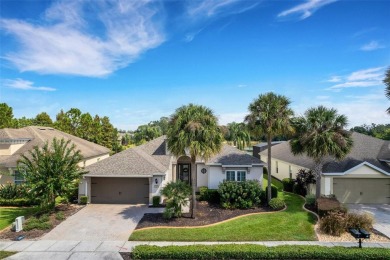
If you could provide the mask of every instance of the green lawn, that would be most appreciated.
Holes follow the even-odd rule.
[[[26,217],[34,213],[37,209],[36,207],[14,207],[16,208],[10,207],[0,207],[0,230],[1,230],[12,224],[12,222],[14,222],[16,217],[20,216],[24,216]]]
[[[135,241],[291,241],[295,240],[300,241],[312,241],[316,240],[314,229],[316,218],[311,214],[303,210],[304,199],[297,195],[293,194],[280,192],[278,196],[283,196],[287,205],[287,210],[273,213],[248,216],[210,227],[181,229],[177,228],[163,228],[134,231],[128,240]],[[278,188],[281,187],[277,180],[274,180]]]
[[[0,252],[0,259],[5,259],[5,258],[10,256],[14,254],[16,254],[16,252],[1,251]]]

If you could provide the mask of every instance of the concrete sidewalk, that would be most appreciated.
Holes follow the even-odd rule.
[[[255,244],[268,246],[289,245],[316,245],[332,247],[333,246],[357,247],[359,243],[343,242],[329,242],[307,241],[284,241],[248,242],[164,242],[120,241],[79,241],[63,240],[59,241],[55,240],[41,240],[33,241],[0,241],[0,250],[21,252],[6,259],[19,259],[40,260],[44,259],[57,260],[68,259],[66,260],[87,259],[104,259],[121,260],[120,252],[131,252],[134,247],[138,245],[155,245],[159,246],[178,245],[191,245],[236,244]],[[390,248],[390,243],[376,243],[364,242],[363,247]]]

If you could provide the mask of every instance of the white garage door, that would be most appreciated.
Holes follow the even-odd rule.
[[[106,177],[102,178],[95,177],[91,179],[91,203],[118,204],[149,204],[149,182],[148,178],[110,178]]]
[[[377,204],[390,203],[390,178],[386,179],[369,179],[347,178],[333,178],[333,190],[338,200],[342,203],[372,203]]]

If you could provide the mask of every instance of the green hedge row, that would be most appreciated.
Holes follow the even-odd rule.
[[[16,207],[24,206],[28,206],[37,205],[38,203],[30,199],[26,198],[18,198],[16,199],[0,199],[0,206],[18,206]]]
[[[226,244],[224,245],[204,245],[182,246],[172,246],[162,247],[141,245],[134,248],[132,255],[133,259],[341,259],[345,260],[368,259],[390,259],[390,249],[382,248],[365,248],[361,249],[357,248],[333,247],[311,246],[283,245],[285,246],[268,247],[259,245],[239,244]]]

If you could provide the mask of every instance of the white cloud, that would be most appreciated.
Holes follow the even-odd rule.
[[[240,88],[244,88],[248,86],[245,84],[240,84],[236,87]]]
[[[57,89],[50,87],[38,86],[34,86],[34,83],[30,81],[18,78],[16,79],[7,79],[3,80],[3,85],[6,87],[17,89],[25,90],[29,90],[48,91],[54,91]]]
[[[245,118],[245,116],[249,113],[245,112],[239,112],[237,113],[226,113],[218,115],[219,123],[221,125],[227,125],[228,123],[235,122],[243,122]]]
[[[20,44],[20,50],[6,54],[4,58],[15,65],[21,71],[32,71],[45,74],[65,74],[95,77],[106,76],[136,60],[146,50],[157,47],[165,40],[156,16],[158,6],[155,2],[143,1],[101,1],[97,3],[92,1],[63,1],[53,4],[45,13],[45,20],[35,24],[17,20],[5,19],[0,20],[1,28],[15,37]],[[90,27],[96,23],[103,24],[103,36],[99,37],[94,29]],[[86,14],[92,10],[85,10],[85,5],[93,9],[94,15]],[[85,18],[95,20],[86,22]]]
[[[337,1],[339,0],[307,0],[307,1],[292,8],[284,11],[278,14],[278,17],[284,17],[297,14],[300,15],[300,19],[303,20],[309,17],[314,14],[314,12],[324,6],[332,3]]]
[[[339,81],[333,81],[327,80],[330,82],[341,82],[341,83],[334,85],[327,89],[328,90],[339,91],[344,88],[363,87],[368,87],[377,86],[381,85],[384,77],[384,71],[385,67],[378,67],[352,72],[351,74],[344,76],[336,76]]]
[[[384,48],[386,47],[380,44],[376,41],[372,41],[364,45],[360,48],[360,50],[365,51],[371,51],[383,48]]]
[[[331,78],[326,81],[329,82],[334,82],[332,83],[340,82],[342,80],[340,76],[332,76]]]

